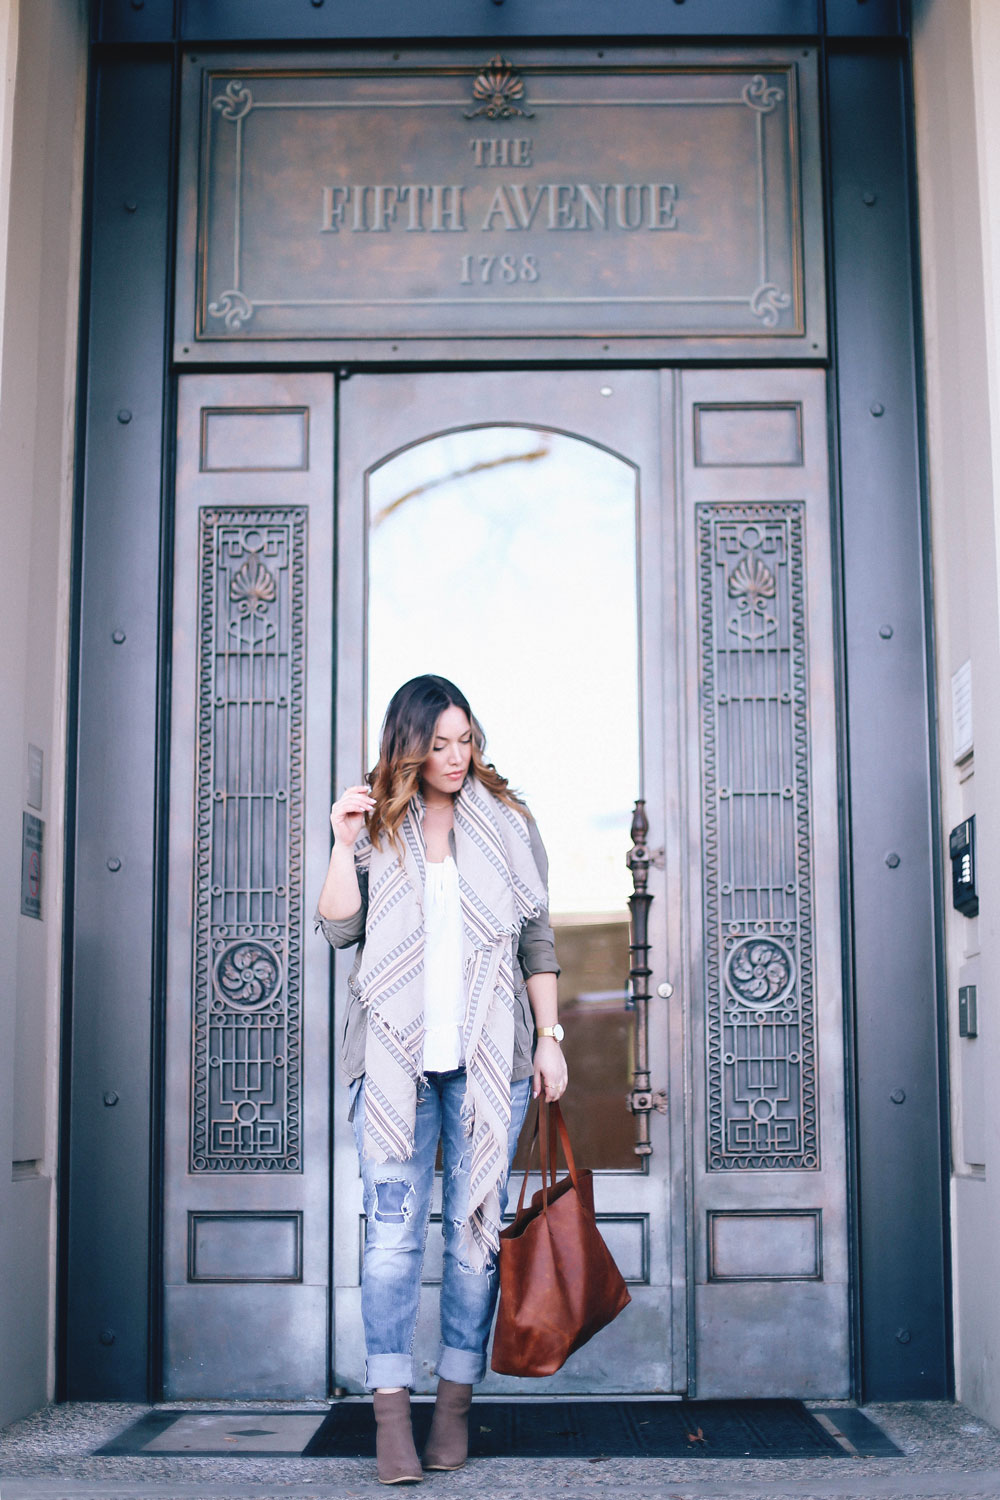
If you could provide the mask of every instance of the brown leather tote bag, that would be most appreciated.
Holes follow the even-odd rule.
[[[514,1220],[500,1235],[499,1265],[500,1293],[491,1364],[493,1370],[502,1374],[535,1377],[551,1375],[565,1363],[566,1359],[619,1314],[631,1300],[622,1277],[598,1229],[594,1213],[592,1172],[576,1167],[566,1128],[558,1103],[540,1100],[532,1145],[540,1137],[542,1186],[525,1209],[526,1169]],[[562,1147],[569,1175],[556,1182],[556,1134],[550,1130],[550,1115]]]

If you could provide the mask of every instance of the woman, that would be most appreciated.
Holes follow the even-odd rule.
[[[442,1149],[444,1251],[437,1397],[423,1467],[454,1470],[466,1462],[472,1386],[483,1377],[498,1284],[495,1261],[510,1168],[530,1094],[558,1100],[568,1084],[557,1014],[557,965],[547,911],[547,859],[531,815],[484,756],[485,738],[462,692],[442,677],[423,675],[403,684],[388,705],[377,765],[367,785],[348,788],[330,811],[335,842],[317,910],[317,924],[335,947],[360,944],[352,975],[341,1062],[354,1090],[353,1116],[367,1219],[362,1281],[362,1312],[367,1348],[367,1384],[374,1392],[379,1480],[388,1484],[421,1479],[411,1428],[412,1349],[438,1142]]]

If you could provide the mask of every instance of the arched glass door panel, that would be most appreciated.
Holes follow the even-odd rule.
[[[572,1084],[565,1106],[581,1155],[592,1167],[636,1169],[633,1122],[623,1103],[631,1083],[631,1025],[623,1004],[628,965],[628,896],[632,885],[624,859],[631,809],[640,784],[637,587],[637,476],[633,466],[601,447],[562,432],[525,426],[490,425],[447,432],[400,451],[370,472],[368,488],[367,759],[374,762],[383,708],[400,682],[428,670],[449,677],[464,691],[486,730],[488,756],[525,796],[539,824],[550,859],[550,908],[563,972],[559,991]]]

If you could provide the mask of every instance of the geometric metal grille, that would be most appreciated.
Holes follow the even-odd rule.
[[[191,1165],[193,1171],[300,1171],[303,720],[304,702],[306,509],[241,507],[200,511],[200,546]]]
[[[698,604],[700,624],[708,1130],[708,1169],[819,1168],[814,1000],[812,864],[811,857],[803,503],[714,503],[698,504]]]

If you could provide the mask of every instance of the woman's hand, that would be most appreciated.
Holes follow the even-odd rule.
[[[353,847],[364,825],[366,815],[374,809],[375,802],[367,785],[348,787],[342,795],[332,806],[330,819],[336,843],[342,845]]]
[[[565,1091],[568,1083],[568,1073],[566,1061],[559,1043],[554,1037],[542,1037],[537,1040],[534,1058],[533,1098],[537,1099],[544,1088],[544,1097],[548,1103],[559,1099]]]

